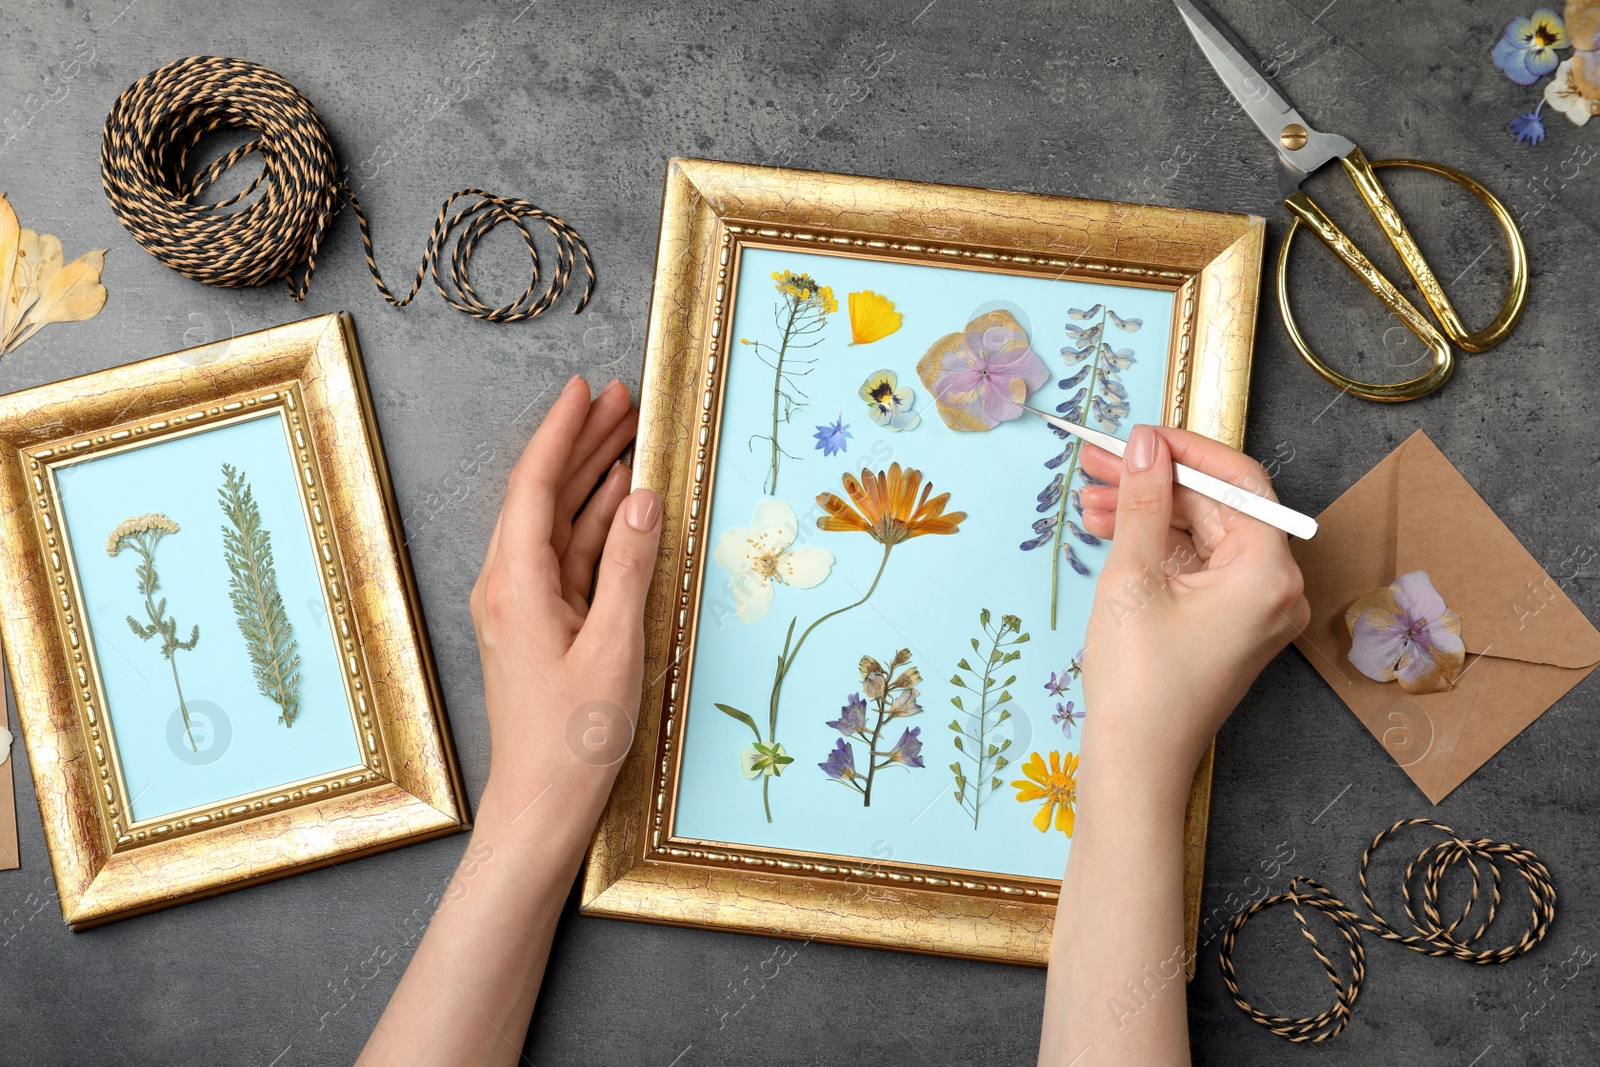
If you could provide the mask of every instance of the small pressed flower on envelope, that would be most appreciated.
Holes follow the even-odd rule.
[[[1419,570],[1404,574],[1389,585],[1370,592],[1346,610],[1345,621],[1353,637],[1348,659],[1366,677],[1379,682],[1398,681],[1402,689],[1413,694],[1433,693],[1451,688],[1466,662],[1459,617],[1448,609],[1425,571]]]

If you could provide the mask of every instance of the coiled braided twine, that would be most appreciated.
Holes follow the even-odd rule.
[[[305,299],[322,242],[344,196],[355,210],[372,278],[383,297],[396,308],[410,304],[431,269],[434,285],[448,304],[469,315],[497,323],[533,319],[556,304],[580,260],[587,280],[574,313],[582,310],[592,295],[595,278],[588,246],[570,224],[527,201],[468,188],[452,194],[440,208],[410,292],[400,300],[389,291],[374,260],[369,223],[361,206],[342,179],[329,135],[312,103],[281,75],[266,67],[239,59],[199,56],[177,60],[140,78],[116,99],[105,124],[101,157],[103,187],[118,218],[138,242],[159,261],[194,280],[219,287],[251,287],[284,278],[295,302]],[[532,279],[520,298],[501,308],[482,301],[469,281],[468,264],[475,244],[503,221],[520,230],[532,262]],[[214,203],[199,203],[200,194],[232,167],[253,153],[262,156],[263,169],[243,192]],[[190,174],[189,154],[206,135],[226,129],[249,129],[258,135]],[[540,294],[541,263],[531,226],[542,222],[556,241],[556,269]],[[440,268],[443,246],[458,227],[463,227],[449,257],[448,287]],[[462,196],[478,199],[451,215],[450,208]],[[259,189],[262,195],[239,206]]]
[[[1223,979],[1232,1000],[1253,1022],[1294,1043],[1320,1043],[1337,1036],[1349,1023],[1366,974],[1366,954],[1362,939],[1362,929],[1431,957],[1451,957],[1477,965],[1503,964],[1524,954],[1544,940],[1555,918],[1557,893],[1547,866],[1531,851],[1517,844],[1459,837],[1450,828],[1427,818],[1403,819],[1375,836],[1362,855],[1358,874],[1361,896],[1371,920],[1351,910],[1327,888],[1308,876],[1294,877],[1287,892],[1263,898],[1235,916],[1224,932],[1218,954]],[[1285,903],[1290,904],[1300,929],[1334,989],[1334,1005],[1317,1015],[1296,1018],[1265,1012],[1253,1006],[1242,993],[1233,957],[1239,932],[1257,913]],[[1392,835],[1412,826],[1428,827],[1445,838],[1422,849],[1406,866],[1401,882],[1405,916],[1413,932],[1404,933],[1377,911],[1368,887],[1368,869],[1375,851]],[[1492,949],[1478,946],[1503,908],[1501,863],[1519,878],[1528,895],[1528,924],[1513,941]],[[1351,974],[1344,980],[1307,923],[1302,907],[1320,911],[1331,920],[1344,942]],[[1448,924],[1439,910],[1445,876],[1457,863],[1464,863],[1472,877],[1464,909]],[[1482,898],[1483,874],[1480,863],[1488,870],[1487,906],[1475,929],[1470,928],[1473,913]],[[1414,906],[1412,882],[1420,874],[1422,887],[1421,917]]]

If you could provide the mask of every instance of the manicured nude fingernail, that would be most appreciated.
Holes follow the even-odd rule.
[[[1156,443],[1154,430],[1147,425],[1139,424],[1132,429],[1124,458],[1128,471],[1136,473],[1141,472],[1149,468],[1153,463]]]
[[[648,488],[639,488],[632,492],[625,503],[623,509],[624,519],[630,527],[641,532],[648,532],[654,529],[660,517],[660,501],[656,493]]]

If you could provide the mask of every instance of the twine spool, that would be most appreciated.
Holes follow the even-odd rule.
[[[1548,870],[1534,853],[1516,844],[1462,838],[1432,819],[1405,819],[1376,835],[1363,854],[1358,875],[1362,898],[1371,920],[1359,916],[1313,878],[1295,877],[1287,893],[1264,898],[1236,916],[1221,938],[1218,963],[1233,1002],[1252,1020],[1293,1043],[1319,1043],[1338,1035],[1348,1024],[1365,975],[1366,959],[1361,933],[1364,929],[1429,956],[1449,956],[1478,965],[1502,964],[1527,952],[1544,939],[1555,915],[1556,892]],[[1314,1016],[1295,1018],[1272,1015],[1253,1007],[1240,992],[1233,956],[1237,936],[1252,916],[1270,907],[1290,903],[1300,927],[1336,992],[1333,1006]],[[1447,838],[1425,848],[1407,864],[1402,883],[1404,911],[1414,933],[1403,934],[1378,912],[1369,895],[1367,872],[1373,854],[1389,836],[1409,826],[1428,826]],[[1512,943],[1490,949],[1476,948],[1501,908],[1501,862],[1522,878],[1530,898],[1529,924]],[[1345,942],[1351,971],[1348,981],[1340,976],[1307,923],[1302,907],[1313,908],[1329,917]],[[1445,925],[1438,908],[1445,873],[1464,860],[1473,877],[1468,900],[1461,913]],[[1482,861],[1490,874],[1489,898],[1484,917],[1470,935],[1458,935],[1479,903]],[[1411,890],[1413,878],[1421,870],[1421,918],[1417,914]]]
[[[200,56],[181,59],[141,77],[118,97],[106,119],[101,152],[102,184],[116,215],[141,246],[166,265],[203,284],[247,288],[284,278],[295,302],[305,299],[324,237],[344,197],[356,212],[370,273],[383,298],[398,309],[412,302],[429,271],[442,298],[460,312],[492,322],[513,322],[534,318],[555,305],[580,261],[586,280],[575,314],[590,300],[595,280],[590,253],[583,239],[568,223],[527,201],[471,188],[455,192],[441,205],[410,292],[398,300],[386,285],[375,262],[368,218],[344,181],[328,134],[312,103],[281,75],[266,67],[239,59]],[[532,279],[521,297],[502,308],[487,305],[472,288],[467,269],[476,244],[502,222],[520,230],[532,262]],[[198,202],[203,191],[249,155],[260,155],[263,169],[243,192],[213,203]],[[251,130],[257,136],[190,174],[189,154],[206,134],[229,129]],[[532,226],[542,222],[556,241],[556,269],[540,294],[541,266]],[[440,265],[444,247],[459,227],[445,277]],[[462,197],[478,198],[452,215],[449,209]]]

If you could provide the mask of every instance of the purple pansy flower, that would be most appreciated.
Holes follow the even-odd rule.
[[[1064,736],[1071,738],[1075,721],[1081,721],[1084,717],[1084,711],[1074,711],[1075,703],[1067,700],[1064,705],[1058,701],[1056,705],[1056,712],[1052,717],[1052,721],[1060,724]]]
[[[887,762],[917,768],[925,767],[921,755],[922,743],[919,738],[921,727],[906,729],[887,756]]]
[[[826,458],[847,451],[847,440],[853,436],[842,420],[842,412],[834,424],[817,425],[815,434],[816,448],[822,450]]]
[[[834,749],[826,761],[818,765],[830,778],[852,783],[857,777],[852,746],[842,738],[837,741]]]
[[[1348,659],[1365,677],[1382,682],[1397,680],[1408,693],[1431,693],[1451,688],[1465,661],[1465,650],[1459,617],[1448,609],[1425,571],[1417,570],[1401,576],[1394,583],[1366,595],[1348,609],[1344,617],[1353,637]]]
[[[847,698],[847,704],[842,707],[840,718],[825,724],[847,737],[864,730],[866,720],[867,706],[861,694],[857,693]]]
[[[1525,87],[1556,70],[1561,60],[1556,50],[1568,47],[1569,41],[1565,25],[1560,15],[1548,9],[1540,9],[1530,17],[1520,16],[1511,20],[1492,50],[1493,62],[1513,81]]]

